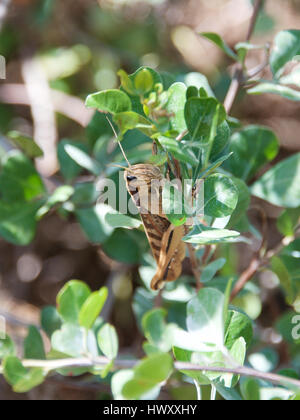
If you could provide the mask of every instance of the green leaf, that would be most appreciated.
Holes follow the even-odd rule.
[[[57,150],[57,155],[60,166],[60,171],[63,175],[66,180],[69,181],[78,176],[81,171],[82,171],[82,167],[75,162],[72,158],[66,151],[65,149],[68,144],[79,150],[83,152],[87,152],[87,149],[84,144],[67,139],[63,139],[58,143]]]
[[[117,357],[119,344],[118,343],[118,337],[115,329],[112,325],[108,324],[105,324],[99,331],[97,335],[97,339],[100,349],[103,353],[104,355],[110,359],[114,359]]]
[[[45,187],[40,177],[29,158],[28,159],[25,155],[18,151],[11,151],[5,155],[5,157],[2,162],[2,169],[0,175],[0,185],[1,199],[4,201],[9,201],[14,203],[19,202],[28,202],[45,194]]]
[[[267,93],[271,94],[275,94],[280,96],[286,99],[298,102],[299,100],[300,102],[300,92],[293,89],[289,87],[270,82],[263,82],[250,89],[247,90],[248,93],[254,95],[258,95]]]
[[[23,379],[26,376],[27,372],[26,368],[23,366],[21,362],[17,357],[13,356],[9,356],[4,359],[3,364],[3,373],[6,380],[10,385],[14,385],[19,381]]]
[[[182,373],[192,378],[197,381],[199,385],[208,385],[211,383],[210,379],[201,372],[197,371],[181,370]],[[173,347],[173,352],[176,359],[176,360],[184,362],[192,362],[192,358],[193,352],[188,350],[183,349],[178,347]]]
[[[199,89],[195,86],[189,86],[186,90],[186,99],[189,99],[193,97],[199,97]],[[185,84],[184,86],[186,86]]]
[[[6,334],[5,338],[0,338],[0,360],[3,359],[8,356],[14,356],[16,353],[16,351],[14,343],[11,338],[7,335]]]
[[[217,130],[210,155],[210,160],[213,161],[224,149],[228,143],[230,138],[231,131],[229,125],[227,121],[225,121],[217,127]]]
[[[95,206],[90,208],[78,209],[75,212],[78,221],[81,227],[88,238],[92,242],[96,244],[101,244],[107,240],[113,232],[114,228],[106,223],[106,218],[109,213],[111,208],[104,204],[98,204]]]
[[[108,225],[115,229],[116,228],[123,228],[128,229],[139,228],[142,224],[141,220],[119,213],[115,212],[117,213],[107,213],[105,220]]]
[[[161,77],[159,73],[154,70],[150,67],[144,66],[142,66],[132,74],[129,75],[130,80],[134,83],[136,79],[139,75],[140,73],[145,74],[145,70],[151,74],[153,81],[153,85],[162,84],[163,82]],[[149,76],[146,77],[150,80]]]
[[[82,182],[84,183],[79,183],[74,185],[74,193],[71,199],[72,203],[76,205],[80,205],[85,204],[83,205],[91,204],[95,203],[99,195],[95,183],[91,182]]]
[[[150,356],[142,361],[135,367],[134,372],[134,377],[129,381],[125,384],[122,390],[122,394],[128,399],[138,399],[144,394],[148,392],[167,379],[171,373],[173,368],[173,364],[171,356],[169,354],[161,353]]]
[[[141,325],[143,316],[149,311],[154,308],[153,307],[154,294],[145,288],[143,287],[138,287],[135,292],[132,305],[134,314],[139,327],[142,332],[142,327]],[[154,274],[155,274],[156,269],[150,266],[141,266],[139,272],[141,277],[144,283],[148,283],[148,289],[150,289],[150,283]]]
[[[267,47],[264,45],[255,45],[248,42],[240,42],[235,45],[235,50],[236,50],[240,60],[242,62],[244,61],[248,51],[251,51],[259,49],[264,49]]]
[[[160,353],[151,356],[143,360],[136,366],[135,371],[135,378],[148,381],[152,381],[157,384],[162,382],[168,378],[173,369],[173,363],[172,359],[170,355],[166,353]]]
[[[240,389],[241,387],[241,392],[244,399],[244,400],[249,401],[259,401],[260,399],[260,389],[259,382],[255,379],[250,378],[246,378],[241,384]]]
[[[298,67],[296,67],[292,72],[286,75],[281,77],[279,81],[281,84],[288,85],[294,85],[298,87],[300,86],[300,68]]]
[[[289,246],[284,247],[280,254],[280,257],[287,268],[291,277],[292,277],[293,281],[300,280],[300,267],[299,263],[300,247],[300,238],[298,238],[288,245]],[[295,291],[299,293],[299,289]]]
[[[232,156],[228,160],[225,165],[227,169],[231,171],[237,178],[241,178],[246,181],[252,178],[255,174],[262,166],[271,161],[277,156],[279,149],[279,140],[272,130],[263,126],[253,125],[247,127],[240,131],[234,134],[231,138],[229,146],[229,151],[233,152]]]
[[[173,155],[175,159],[179,160],[181,162],[187,163],[195,167],[198,163],[198,161],[194,155],[190,150],[184,149],[182,144],[175,140],[164,136],[160,136],[159,135],[158,140],[162,147],[168,152]]]
[[[150,137],[155,131],[155,126],[148,119],[137,113],[132,111],[128,111],[126,112],[118,113],[114,115],[113,121],[117,124],[123,136],[128,130],[137,129],[146,135]]]
[[[87,328],[85,329],[90,329],[93,325],[100,313],[106,301],[108,294],[108,290],[106,287],[102,287],[99,291],[94,292],[90,294],[83,304],[80,310],[78,319],[81,326]]]
[[[116,229],[106,242],[103,243],[102,247],[104,252],[111,258],[117,261],[122,262],[126,264],[137,264],[141,262],[144,254],[147,248],[147,241],[143,232],[138,231],[134,230],[130,230]]]
[[[6,134],[11,142],[18,147],[30,158],[37,158],[43,156],[43,152],[41,148],[35,143],[33,139],[25,135],[24,135],[17,131],[11,131]]]
[[[243,337],[239,337],[234,343],[231,349],[230,350],[230,354],[231,356],[238,366],[243,366],[245,361],[246,353],[246,343]],[[224,374],[220,377],[219,381],[224,384],[226,388],[231,388],[235,387],[238,382],[240,378],[240,376],[239,375],[231,374]]]
[[[84,354],[89,353],[95,357],[98,356],[97,344],[95,336],[93,331],[89,330],[87,335],[85,329],[77,325],[71,324],[63,324],[61,330],[55,331],[51,338],[52,349],[59,352],[71,357],[82,357]]]
[[[300,152],[282,161],[273,167],[266,173],[252,186],[251,190],[252,194],[269,202],[275,205],[288,208],[295,208],[300,206]]]
[[[41,201],[29,203],[23,202],[8,203],[0,200],[0,236],[12,243],[18,245],[28,245],[34,238],[36,230],[36,221],[37,213],[43,202]]]
[[[29,370],[24,367],[21,362],[17,357],[12,356],[8,356],[3,363],[3,373],[5,378],[9,384],[13,386],[14,392],[20,393],[24,393],[41,384],[44,380],[45,375],[42,369],[35,368]]]
[[[134,377],[134,373],[133,369],[123,369],[125,370],[120,370],[117,372],[113,374],[111,381],[111,389],[114,400],[124,400],[126,399],[122,392],[124,385],[128,382]]]
[[[207,265],[202,271],[201,276],[201,282],[203,283],[207,283],[214,278],[217,272],[225,265],[226,261],[226,259],[222,258],[220,258]]]
[[[295,296],[294,297],[293,285],[291,277],[289,272],[283,261],[278,257],[277,256],[273,256],[271,260],[271,269],[277,276],[283,289],[284,289],[286,296],[287,302],[291,305],[293,304]]]
[[[219,107],[219,116],[217,124],[218,126],[223,123],[226,118],[226,112],[224,108],[216,99],[212,98],[193,98],[188,99],[185,105],[185,121],[191,136],[192,136],[192,140],[200,140],[206,142],[209,137],[214,117]]]
[[[300,338],[296,339],[295,338],[295,333],[294,335],[295,328],[298,324],[299,320],[298,319],[299,314],[296,314],[298,313],[291,311],[289,311],[282,315],[276,323],[276,329],[286,342],[290,344],[299,346],[300,344]],[[295,318],[297,320],[297,324],[294,323]],[[296,328],[297,332],[299,331],[299,328]]]
[[[215,174],[206,178],[204,185],[204,211],[205,215],[213,217],[217,217],[221,218],[223,217],[230,216],[236,208],[238,201],[238,192],[236,187],[234,183],[231,178],[225,175],[219,174]]]
[[[97,161],[91,158],[87,153],[76,146],[69,144],[65,144],[64,148],[66,152],[77,165],[87,170],[93,174],[94,175],[98,176],[101,172],[101,168]]]
[[[215,244],[230,242],[235,241],[240,234],[234,231],[223,229],[219,229],[208,227],[200,224],[192,228],[194,229],[187,234],[183,239],[184,242],[202,245]]]
[[[37,214],[38,219],[39,219],[49,212],[50,209],[57,205],[64,203],[70,199],[74,192],[74,188],[71,186],[67,185],[63,185],[63,186],[58,187],[48,199],[46,203],[40,208]]]
[[[223,52],[235,61],[239,61],[239,58],[234,52],[227,44],[218,34],[210,32],[204,32],[199,34],[201,35],[201,36],[209,40],[219,47]]]
[[[236,226],[242,219],[245,215],[247,210],[248,210],[251,200],[251,196],[250,191],[246,183],[242,180],[238,178],[232,178],[232,180],[237,188],[238,192],[238,202],[236,207],[231,216],[229,223],[227,224],[227,228],[231,229],[232,228]]]
[[[249,347],[252,341],[253,337],[253,328],[251,319],[245,314],[236,310],[229,310],[227,316],[225,327],[225,344],[228,349],[231,349],[237,339],[241,337],[245,340],[247,348]]]
[[[274,46],[271,54],[270,61],[272,71],[274,76],[277,77],[283,72],[284,66],[296,56],[300,54],[300,30],[285,30],[278,33],[274,41]]]
[[[151,73],[147,68],[143,68],[135,75],[134,80],[134,84],[135,88],[137,91],[137,93],[143,95],[147,93],[153,89],[154,85],[154,81]]]
[[[231,155],[232,154],[228,154],[228,155],[223,156],[218,159],[217,160],[206,167],[205,170],[198,175],[197,176],[198,179],[202,179],[207,177],[211,174],[223,164]]]
[[[198,93],[201,89],[203,88],[209,97],[211,97],[215,98],[215,95],[213,91],[210,86],[210,85],[206,76],[200,73],[196,72],[192,72],[187,74],[184,78],[184,82],[187,87],[191,87],[190,86],[198,88]],[[196,96],[199,96],[197,92]]]
[[[125,91],[131,95],[132,95],[136,94],[133,82],[130,79],[128,75],[125,71],[121,69],[117,73],[120,78],[121,82],[121,86]]]
[[[24,357],[27,359],[34,359],[41,360],[46,359],[46,358],[43,341],[41,335],[39,331],[36,327],[32,326],[30,326],[28,330],[28,334],[24,341]]]
[[[224,295],[216,289],[208,288],[204,288],[198,292],[197,296],[190,301],[187,306],[187,328],[189,332],[197,333],[200,341],[207,344],[213,344],[222,349],[224,342],[224,326],[223,309],[225,302]]]
[[[180,82],[172,84],[168,90],[169,99],[166,108],[168,112],[171,116],[169,122],[170,120],[170,128],[178,133],[181,133],[187,129],[185,120],[184,111],[184,106],[186,99],[186,95],[187,89],[185,84]]]
[[[61,328],[61,326],[62,322],[59,314],[57,310],[54,306],[47,306],[42,309],[41,314],[41,325],[43,329],[49,337],[57,330]]]
[[[103,91],[89,95],[86,100],[86,106],[89,108],[95,108],[103,112],[107,112],[112,114],[116,114],[122,112],[131,111],[132,108],[130,99],[127,94],[119,90],[111,89],[113,90],[109,90]]]
[[[176,326],[172,324],[167,324],[165,320],[168,312],[164,309],[160,308],[156,308],[149,311],[143,316],[142,321],[142,325],[144,332],[145,336],[151,345],[156,346],[154,347],[162,352],[168,352],[172,348],[173,330]]]
[[[80,281],[76,280],[71,280],[64,286],[57,296],[57,305],[58,311],[61,316],[65,322],[74,323],[78,323],[78,319],[80,311],[84,303],[91,294],[90,288],[84,283]]]
[[[225,400],[232,401],[242,401],[242,399],[239,393],[234,389],[229,389],[225,387],[218,383],[215,383],[214,386],[216,387],[217,391]]]
[[[300,206],[299,208],[293,209],[288,209],[284,210],[277,220],[277,227],[280,233],[285,236],[293,236],[295,232],[295,228],[298,226],[300,219]]]

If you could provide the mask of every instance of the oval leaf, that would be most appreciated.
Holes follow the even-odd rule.
[[[118,343],[118,337],[115,329],[112,325],[108,324],[105,324],[99,331],[97,335],[97,339],[100,349],[103,353],[104,355],[110,359],[113,359],[117,357],[119,344]]]
[[[100,313],[106,301],[108,294],[108,290],[106,287],[102,287],[100,290],[93,293],[86,299],[80,310],[78,319],[81,326],[87,328],[85,329],[90,329],[93,325]]]
[[[208,216],[220,218],[228,216],[232,214],[236,207],[238,202],[238,192],[236,187],[233,181],[227,176],[220,174],[215,174],[210,176],[205,180],[204,187],[204,214]]]
[[[95,108],[101,111],[110,113],[114,114],[122,112],[131,111],[132,108],[130,99],[127,94],[121,91],[116,89],[109,90],[103,91],[89,95],[86,100],[86,106],[89,108]]]
[[[84,283],[80,281],[76,280],[71,280],[65,285],[59,293],[57,297],[57,306],[59,314],[60,314],[65,322],[73,323],[77,323],[79,314],[82,306],[86,300],[91,294],[90,288]]]
[[[278,206],[290,208],[295,208],[300,206],[300,153],[298,153],[289,158],[282,161],[267,172],[252,186],[251,190],[252,194],[273,204]]]

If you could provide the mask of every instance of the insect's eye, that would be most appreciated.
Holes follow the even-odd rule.
[[[127,181],[129,181],[129,182],[138,179],[134,176],[127,176]]]

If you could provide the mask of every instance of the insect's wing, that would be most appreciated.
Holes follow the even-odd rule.
[[[184,226],[174,227],[171,223],[169,227],[162,237],[160,255],[158,263],[158,268],[156,273],[152,280],[151,285],[152,290],[158,290],[163,286],[165,282],[169,282],[174,281],[180,276],[182,269],[182,262],[185,257],[185,245],[182,241],[182,237],[184,236]]]
[[[157,215],[153,215],[148,213],[149,214],[141,214],[142,219],[145,231],[147,237],[154,257],[158,265],[159,261],[162,247],[162,240],[165,233],[170,227],[170,222],[165,218],[161,217]]]
[[[158,183],[155,188],[150,188],[150,181],[154,180],[159,181],[161,180],[160,170],[152,165],[136,165],[125,172],[124,176],[127,184],[127,188],[141,214],[142,219],[147,237],[153,254],[158,266],[157,272],[151,283],[151,289],[156,290],[162,287],[166,281],[174,281],[180,276],[182,268],[182,262],[185,256],[185,244],[181,241],[184,234],[184,226],[177,227],[173,226],[164,215],[162,209],[162,186]]]

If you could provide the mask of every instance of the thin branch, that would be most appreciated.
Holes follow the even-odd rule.
[[[182,362],[174,361],[174,368],[178,370],[200,371],[205,372],[209,372],[230,373],[242,376],[251,377],[267,381],[277,385],[289,385],[300,389],[300,381],[292,378],[270,373],[260,372],[250,368],[244,367],[239,367],[227,368],[212,366],[207,366],[199,365],[187,362]],[[50,371],[64,368],[89,367],[89,368],[96,367],[104,367],[111,362],[108,358],[100,356],[92,359],[88,358],[76,358],[53,360],[23,360],[22,363],[26,368],[42,368],[50,372]],[[133,368],[141,361],[137,360],[116,359],[114,362],[114,369],[120,369]]]
[[[246,39],[246,41],[250,41],[251,38],[254,31],[257,19],[264,0],[257,0],[255,4],[249,27],[248,32]]]
[[[251,261],[249,266],[241,275],[232,292],[231,296],[231,300],[233,300],[240,292],[245,286],[253,277],[255,275],[261,264],[260,258],[256,255]]]
[[[178,142],[182,141],[184,137],[188,134],[189,131],[187,129],[185,130],[179,134],[176,138],[176,142],[177,140]]]
[[[231,110],[243,80],[243,70],[242,65],[238,64],[237,63],[235,72],[224,102],[224,106],[227,113],[228,114],[229,114]]]
[[[228,115],[232,108],[234,102],[241,86],[244,80],[244,72],[242,64],[238,63],[235,67],[235,70],[233,78],[225,99],[224,102],[224,106]],[[246,43],[250,40],[252,36],[258,16],[258,15],[263,3],[263,0],[257,0],[254,7],[253,12],[250,23],[246,39]]]
[[[259,210],[262,220],[262,238],[261,243],[259,248],[256,252],[249,265],[247,269],[243,272],[235,286],[232,292],[231,296],[231,300],[233,300],[245,286],[247,282],[251,280],[256,273],[259,268],[263,265],[266,247],[267,247],[267,232],[268,234],[267,225],[267,216],[265,212],[261,207],[257,206],[252,206],[250,210]]]

